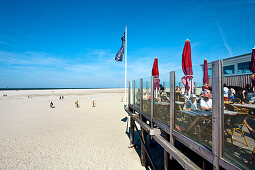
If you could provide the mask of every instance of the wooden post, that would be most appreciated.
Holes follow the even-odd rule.
[[[169,153],[164,149],[164,170],[168,170],[169,169],[170,161]],[[170,140],[170,138],[168,134],[169,133],[167,133],[164,131],[163,130],[164,139],[168,141]]]
[[[134,142],[134,119],[131,114],[130,119],[130,146],[132,146]],[[133,97],[132,95],[133,99],[133,105],[135,108],[135,80],[133,80]],[[135,109],[133,109],[133,114],[135,111]]]
[[[135,107],[136,106],[135,101],[135,80],[133,80],[133,97],[132,95],[133,99],[133,107]]]
[[[140,112],[144,111],[143,110],[143,78],[141,78],[140,81]],[[141,113],[140,116],[141,118]]]
[[[164,92],[166,92],[166,82],[163,82]]]
[[[195,81],[194,84],[194,94],[196,94],[197,83]]]
[[[153,128],[153,124],[154,110],[154,76],[152,76],[151,79],[151,128]]]
[[[223,133],[223,106],[223,81],[222,66],[223,61],[222,60],[218,60],[213,62],[212,63],[212,98],[213,98],[212,102],[212,106],[213,110],[212,113],[212,142],[213,162],[213,168],[217,170],[219,169],[219,159],[222,157],[223,143],[222,137]]]
[[[154,126],[153,120],[154,114],[154,76],[151,76],[151,111],[150,120],[151,118],[150,123],[152,129]],[[150,136],[149,139],[149,145],[152,146],[152,136]]]
[[[146,158],[147,160],[145,148],[142,143],[141,141],[141,162],[142,166],[147,166],[147,165]],[[140,82],[140,87],[141,91],[140,89],[141,94],[140,99],[140,112],[143,112],[143,80],[141,77]],[[146,132],[141,126],[141,137],[144,144],[146,145]],[[143,122],[144,119],[142,115],[143,114],[140,114],[140,118]]]
[[[148,95],[149,91],[149,83],[150,82],[146,81],[146,92]]]
[[[170,136],[170,142],[174,147],[174,141],[173,132],[175,125],[175,71],[171,71],[170,74],[170,134],[169,132]],[[171,161],[172,160],[172,156],[170,156]]]
[[[128,81],[128,105],[130,105],[130,81]]]

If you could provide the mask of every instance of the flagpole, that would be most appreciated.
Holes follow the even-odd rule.
[[[126,88],[127,84],[127,25],[125,28],[125,51],[124,49],[125,53],[125,96],[124,100],[125,100],[124,104],[127,105],[127,86]]]

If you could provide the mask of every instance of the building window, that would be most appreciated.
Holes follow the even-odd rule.
[[[212,68],[208,68],[208,75],[210,79],[212,76]]]
[[[241,63],[238,63],[238,74],[247,73],[251,73],[251,62],[245,62]]]
[[[224,66],[223,69],[223,74],[225,75],[234,74],[234,65],[230,65],[228,66]]]

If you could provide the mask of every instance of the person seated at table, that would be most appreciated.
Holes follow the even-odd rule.
[[[197,110],[197,106],[196,97],[198,97],[194,94],[191,94],[190,97],[184,105],[183,110],[188,110],[189,111],[193,110]]]
[[[180,89],[179,87],[180,91],[180,92],[183,96],[185,92],[185,88],[184,90],[180,85]]]
[[[205,95],[204,91],[201,91],[201,92],[197,100],[197,108],[200,109],[201,108],[200,103],[200,102],[204,97],[204,93]]]
[[[247,103],[245,104],[249,103],[248,98],[249,86],[251,85],[247,84],[246,83],[245,88],[242,93],[243,95],[243,97],[242,102]]]
[[[236,98],[235,97],[235,90],[232,88],[231,87],[228,93],[228,96],[229,100]]]
[[[143,92],[143,100],[148,100],[148,96],[146,92]]]
[[[210,99],[210,94],[206,93],[208,94],[205,94],[203,99],[201,100],[200,101],[200,105],[202,110],[211,110],[212,108],[212,99]]]
[[[226,84],[224,84],[224,90],[223,88],[224,92],[224,101],[228,101],[229,100],[228,95],[229,90]]]
[[[176,87],[175,91],[178,92],[180,92],[179,86],[176,86]]]

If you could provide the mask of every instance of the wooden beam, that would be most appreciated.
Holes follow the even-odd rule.
[[[154,135],[153,137],[167,152],[172,155],[174,159],[176,159],[181,166],[185,169],[192,170],[190,169],[198,170],[202,168],[200,168],[188,158],[176,148],[163,138],[162,136],[158,135]]]
[[[194,141],[180,133],[175,130],[173,132],[173,136],[176,137],[174,138],[186,146],[190,149],[192,150],[204,158],[208,161],[212,163],[213,161],[213,155],[211,151],[202,145]]]
[[[222,140],[223,124],[223,115],[222,117],[223,111],[223,101],[224,103],[223,96],[223,83],[222,85],[223,79],[222,68],[223,62],[222,60],[219,60],[212,62],[212,90],[213,88],[212,95],[212,99],[213,97],[212,104],[212,109],[213,107],[212,116],[212,151],[214,156],[213,159],[213,168],[217,170],[219,169],[219,160],[222,156],[223,144]]]
[[[242,169],[238,167],[232,163],[222,158],[220,158],[219,161],[219,165],[225,169],[230,170],[240,170]]]
[[[175,71],[171,71],[170,74],[170,141],[171,145],[175,146],[174,145],[174,137],[172,132],[173,132],[175,125],[175,100],[174,102],[175,98]],[[170,156],[171,161],[172,160],[172,156]]]

